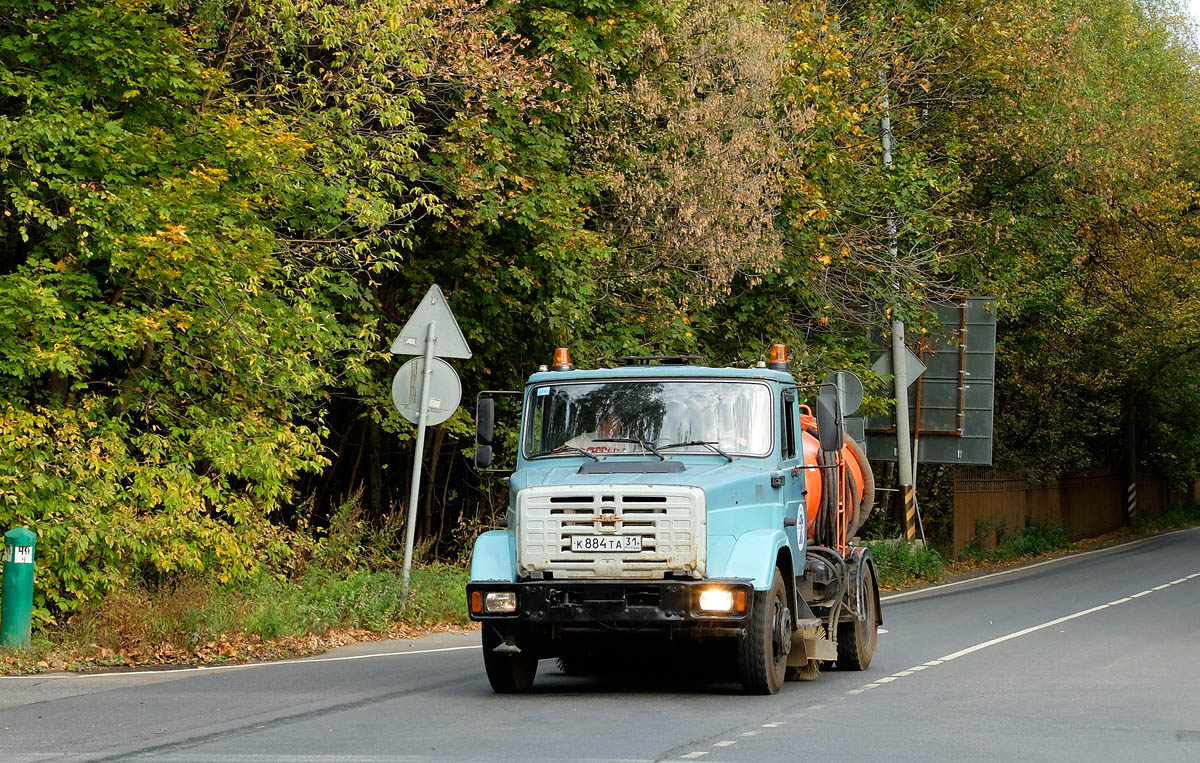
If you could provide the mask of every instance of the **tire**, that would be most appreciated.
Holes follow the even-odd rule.
[[[865,570],[864,591],[868,601],[866,618],[861,621],[846,622],[838,624],[837,655],[837,667],[841,670],[863,671],[869,667],[877,644],[879,603],[874,571],[872,565],[866,565]]]
[[[787,605],[786,591],[781,573],[776,568],[771,588],[764,592],[755,592],[752,613],[746,636],[738,644],[737,664],[738,676],[744,690],[751,694],[776,694],[784,684],[787,667],[787,658],[791,643],[791,614]]]
[[[485,669],[493,691],[499,694],[510,694],[527,692],[532,688],[537,668],[538,659],[527,651],[514,655],[493,652],[495,648],[504,642],[504,638],[496,628],[485,624],[483,628],[483,654]]]

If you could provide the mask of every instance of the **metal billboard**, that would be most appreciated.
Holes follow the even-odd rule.
[[[991,465],[992,457],[996,332],[995,298],[990,297],[972,297],[964,300],[935,304],[935,308],[945,328],[940,336],[922,338],[915,355],[928,367],[908,389],[908,401],[918,463]],[[897,457],[894,413],[865,420],[867,455],[870,460],[895,461]],[[875,356],[884,355],[882,348]]]

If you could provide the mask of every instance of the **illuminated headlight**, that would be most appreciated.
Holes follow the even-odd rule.
[[[485,611],[492,613],[511,613],[516,611],[517,605],[517,597],[515,592],[488,592],[485,598],[484,607]]]
[[[699,599],[699,606],[701,610],[713,612],[728,612],[733,609],[734,601],[733,592],[727,589],[709,588],[701,591]]]

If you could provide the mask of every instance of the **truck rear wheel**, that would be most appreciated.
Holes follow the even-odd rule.
[[[531,690],[534,681],[538,661],[536,657],[526,651],[518,654],[495,653],[495,648],[503,643],[505,639],[495,627],[485,624],[483,628],[483,654],[486,673],[494,692],[502,694],[521,693]]]
[[[837,629],[837,667],[842,670],[866,670],[869,666],[876,648],[878,635],[877,630],[879,603],[873,568],[868,564],[864,571],[864,590],[867,600],[865,620],[840,623]]]
[[[776,694],[784,683],[792,632],[791,614],[788,607],[785,587],[781,573],[776,568],[771,588],[764,592],[755,592],[752,613],[746,635],[738,645],[738,676],[745,692],[753,694]]]

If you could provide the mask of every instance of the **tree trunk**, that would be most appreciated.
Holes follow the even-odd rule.
[[[383,448],[382,429],[376,421],[372,420],[368,423],[370,440],[371,456],[369,478],[370,476],[370,506],[375,516],[382,516],[386,513],[385,506],[384,486],[382,472],[382,452]]]

